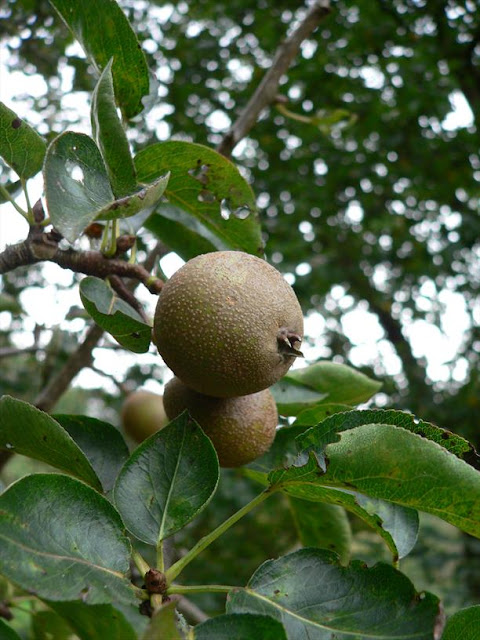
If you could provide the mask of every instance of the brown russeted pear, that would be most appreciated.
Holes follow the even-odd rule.
[[[196,420],[213,443],[222,467],[238,467],[249,463],[265,453],[269,448],[275,436],[278,419],[277,409],[271,392],[267,389],[250,395],[230,398],[217,398],[201,394],[187,387],[178,378],[174,378],[165,386],[164,403],[167,415],[172,420],[185,410]]]
[[[293,290],[278,271],[264,260],[240,251],[220,251],[197,256],[190,260],[169,279],[163,288],[156,307],[153,330],[155,342],[164,361],[185,384],[198,392],[217,397],[245,396],[263,390],[275,383],[287,372],[297,356],[301,356],[300,347],[303,336],[303,318],[301,308]]]

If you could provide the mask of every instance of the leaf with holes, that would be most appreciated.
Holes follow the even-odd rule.
[[[216,490],[219,476],[219,469],[216,453],[211,442],[196,423],[184,412],[167,426],[150,437],[135,450],[119,474],[114,491],[114,500],[129,531],[139,539],[154,546],[183,527],[195,517],[208,503]]]
[[[245,468],[245,474],[264,485],[268,485],[273,478],[281,475],[283,469],[292,474],[292,481],[285,484],[283,489],[289,496],[313,503],[320,503],[327,508],[331,505],[342,507],[360,518],[383,539],[395,560],[404,557],[412,550],[417,538],[419,526],[418,514],[416,510],[380,499],[375,499],[347,488],[334,488],[322,485],[319,478],[323,474],[316,467],[312,481],[308,471],[304,479],[302,469],[291,465],[299,463],[299,455],[298,442],[307,428],[299,426],[279,428],[272,446],[268,452]],[[311,513],[315,512],[316,506],[311,504]],[[306,511],[310,508],[305,506]]]
[[[145,210],[151,210],[158,202],[163,195],[167,186],[169,179],[169,172],[152,183],[141,188],[136,192],[110,203],[97,212],[96,219],[101,220],[108,220],[130,218]]]
[[[311,451],[305,464],[271,472],[268,480],[273,484],[280,485],[287,492],[293,491],[299,497],[316,499],[315,494],[319,487],[337,489],[391,502],[397,505],[433,514],[474,536],[480,537],[480,474],[476,469],[435,443],[400,427],[383,424],[366,424],[337,434],[337,441],[326,445],[324,454],[325,460],[319,459]]]
[[[124,347],[136,353],[145,353],[149,348],[151,337],[151,328],[131,306],[117,296],[113,290],[102,280],[89,275],[80,282],[80,296],[85,309],[98,325],[108,332]]]
[[[312,640],[348,640],[367,637],[384,640],[415,637],[416,640],[432,640],[434,628],[442,614],[438,599],[430,593],[418,594],[412,584],[403,574],[386,564],[380,563],[371,568],[357,561],[346,567],[339,564],[337,556],[330,551],[306,548],[277,559],[265,562],[254,574],[245,588],[230,592],[227,603],[227,612],[232,613],[257,613],[266,614],[282,622],[289,640],[307,637]]]
[[[149,94],[149,74],[146,59],[136,36],[124,13],[115,0],[95,0],[95,2],[78,2],[74,0],[49,0],[74,36],[79,41],[98,73],[107,66],[109,60],[113,58],[112,72],[116,101],[124,115],[129,119],[143,110],[142,99]]]
[[[46,413],[27,403],[6,395],[0,398],[0,449],[14,452],[47,463],[56,468],[71,474],[88,483],[96,489],[101,490],[101,483],[89,461],[81,449],[67,432],[58,422]]]
[[[47,151],[44,167],[45,190],[48,211],[53,225],[66,239],[73,243],[88,225],[96,219],[98,212],[108,205],[112,205],[114,198],[105,165],[100,152],[94,141],[87,135],[70,132],[65,132],[53,140]]]
[[[33,176],[41,170],[46,150],[46,143],[38,133],[0,101],[0,155],[9,166],[23,179],[27,179]],[[9,185],[14,194],[19,184]]]
[[[476,468],[480,468],[480,459],[472,444],[460,436],[430,423],[417,419],[410,413],[393,410],[359,410],[337,413],[327,418],[317,424],[300,436],[297,442],[299,449],[307,450],[312,449],[317,457],[321,459],[325,445],[337,441],[339,432],[349,430],[365,424],[388,424],[406,429],[438,444],[458,457],[464,460]]]
[[[120,517],[115,509],[105,498],[83,483],[66,475],[52,474],[35,474],[22,478],[10,486],[0,497],[0,572],[17,585],[45,599],[67,601],[80,599],[89,604],[95,604],[119,602],[125,605],[135,605],[136,599],[128,577],[131,548]]]
[[[218,153],[202,145],[181,141],[170,141],[152,145],[139,152],[134,159],[139,181],[149,183],[169,171],[171,175],[165,194],[170,203],[182,209],[195,217],[231,249],[239,249],[259,256],[263,251],[263,244],[254,195],[250,187],[233,163]]]

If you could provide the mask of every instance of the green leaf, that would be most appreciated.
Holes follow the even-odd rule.
[[[479,636],[480,622],[480,606],[476,605],[459,611],[449,618],[442,637],[442,640],[478,640]]]
[[[130,545],[120,517],[112,505],[103,497],[85,484],[68,476],[56,474],[37,474],[24,477],[13,484],[0,496],[0,572],[17,585],[42,598],[53,600],[81,600],[89,604],[114,603],[135,604],[136,600],[127,575],[129,571]]]
[[[110,604],[102,604],[88,605],[80,601],[75,601],[71,602],[48,602],[49,606],[53,609],[68,622],[71,628],[81,640],[136,640],[137,636],[132,626],[121,612],[116,609]],[[140,618],[139,613],[136,617]]]
[[[182,636],[177,628],[176,619],[176,601],[171,601],[160,608],[151,619],[149,624],[142,637],[142,640],[158,640],[162,638],[166,640],[182,640]]]
[[[148,183],[169,171],[171,175],[165,194],[170,203],[186,211],[197,219],[231,249],[239,249],[258,255],[264,251],[254,195],[250,187],[233,163],[218,153],[202,145],[181,141],[169,141],[152,145],[139,152],[134,159],[139,181]],[[227,206],[231,212],[226,220],[223,215]]]
[[[152,216],[147,220],[145,227],[157,236],[168,247],[186,261],[198,255],[228,248],[225,244],[198,220],[179,208],[168,204],[162,204]]]
[[[364,374],[346,365],[327,361],[320,361],[305,368],[291,371],[285,376],[286,380],[293,381],[306,386],[320,393],[326,394],[325,402],[352,405],[357,405],[370,399],[382,386],[380,382],[373,380]]]
[[[114,201],[98,211],[96,219],[103,220],[108,220],[129,218],[146,209],[151,209],[159,200],[162,196],[169,181],[169,175],[168,171],[165,175],[160,177],[152,183],[145,186],[135,193]]]
[[[0,636],[1,640],[22,640],[20,636],[5,622],[0,618]]]
[[[112,67],[113,60],[110,58],[100,77],[92,95],[91,116],[92,132],[105,162],[113,192],[117,198],[121,198],[135,191],[137,186],[136,173],[126,134],[116,108],[113,84]]]
[[[42,610],[34,613],[32,617],[32,628],[34,640],[71,640],[72,636],[72,629],[63,618],[58,615],[55,611],[49,610]]]
[[[107,423],[91,417],[79,415],[56,415],[52,417],[63,427],[84,453],[96,473],[102,484],[104,491],[108,492],[112,489],[117,476],[121,468],[129,456],[128,448],[119,430]]]
[[[433,514],[445,520],[476,537],[480,537],[480,473],[463,461],[437,444],[399,427],[380,424],[368,424],[339,434],[339,441],[327,445],[325,450],[326,474],[321,470],[314,455],[310,454],[308,461],[304,466],[275,471],[270,474],[269,479],[274,484],[281,484],[285,489],[302,487],[303,497],[315,494],[315,488],[319,486],[343,489]]]
[[[333,414],[350,411],[353,407],[343,404],[337,404],[325,403],[304,410],[299,413],[294,423],[294,426],[313,426],[324,420]]]
[[[331,550],[338,554],[342,563],[345,564],[349,561],[352,536],[350,524],[344,508],[334,504],[316,503],[290,497],[289,502],[293,517],[303,547],[318,547]]]
[[[12,451],[47,463],[56,468],[69,473],[85,481],[96,489],[101,490],[100,481],[86,456],[60,424],[47,414],[25,402],[6,395],[0,399],[0,449]]]
[[[90,223],[97,218],[98,212],[108,205],[111,205],[114,199],[105,165],[99,150],[94,141],[86,135],[67,131],[54,139],[48,148],[44,166],[45,192],[49,215],[55,228],[68,240],[73,243]]]
[[[210,619],[194,627],[193,640],[235,640],[288,640],[283,625],[277,620],[267,615],[254,614],[248,613],[232,613],[218,616]]]
[[[436,443],[476,468],[480,468],[480,459],[472,444],[460,436],[430,423],[416,419],[413,414],[394,410],[368,410],[360,411],[356,410],[337,414],[327,418],[300,436],[297,442],[299,450],[312,449],[317,457],[321,458],[325,444],[337,441],[337,433],[358,427],[365,424],[387,424],[400,427],[417,434]]]
[[[32,128],[21,119],[10,109],[0,102],[0,155],[9,166],[23,179],[27,179],[35,175],[41,170],[46,150],[46,144],[42,137]]]
[[[321,486],[318,481],[319,470],[315,468],[315,482],[303,481],[303,471],[294,466],[290,472],[296,481],[288,482],[283,488],[284,492],[291,496],[308,501],[343,507],[360,518],[382,538],[392,554],[394,560],[404,557],[412,550],[417,538],[419,526],[418,513],[412,509],[378,499],[371,498],[349,489],[334,489]],[[279,429],[273,444],[268,452],[245,468],[246,475],[265,485],[269,485],[269,479],[276,474],[272,470],[286,468],[294,463],[298,464],[298,442],[307,427],[292,426]],[[317,508],[312,504],[312,512]]]
[[[113,66],[112,70],[116,101],[124,115],[129,119],[143,110],[142,98],[149,94],[149,77],[147,63],[137,38],[125,15],[115,0],[98,0],[86,3],[73,0],[49,0],[83,48],[98,72],[106,67],[109,61],[113,57]]]
[[[380,563],[370,568],[356,561],[346,568],[340,565],[334,553],[318,549],[302,549],[286,556],[265,562],[255,573],[245,588],[230,593],[226,610],[231,613],[260,613],[270,615],[283,623],[288,639],[308,638],[313,640],[348,640],[354,638],[365,638],[405,640],[412,637],[416,640],[432,640],[434,627],[441,613],[438,599],[431,594],[418,594],[409,580],[402,574],[388,565]]]
[[[123,300],[117,297],[116,293],[102,280],[89,275],[80,282],[80,296],[85,309],[97,324],[112,335],[122,346],[136,353],[145,353],[149,348],[151,337],[151,328],[132,307]]]
[[[150,437],[136,449],[119,474],[114,491],[115,503],[120,512],[128,530],[139,539],[154,546],[183,527],[195,517],[209,502],[215,491],[218,483],[219,471],[216,453],[210,441],[195,421],[185,412],[167,426]]]
[[[315,406],[327,398],[327,394],[320,393],[285,377],[270,388],[276,403],[278,411],[281,415],[288,416],[295,416],[309,408]]]

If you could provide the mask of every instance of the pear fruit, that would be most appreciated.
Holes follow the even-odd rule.
[[[165,283],[158,300],[154,320],[154,340],[164,361],[185,384],[200,393],[217,397],[229,397],[249,395],[267,388],[279,380],[288,370],[297,356],[301,356],[299,349],[303,336],[303,318],[301,308],[293,290],[278,271],[260,258],[238,251],[220,251],[200,255],[187,262]]]
[[[121,412],[121,420],[124,431],[135,443],[140,443],[154,433],[165,426],[169,422],[164,407],[163,398],[161,395],[145,390],[138,390],[129,394],[124,401]]]
[[[213,443],[218,455],[220,467],[238,467],[249,463],[265,453],[274,440],[278,419],[277,409],[271,392],[267,389],[250,395],[231,398],[217,398],[201,394],[187,387],[178,378],[174,378],[165,386],[164,403],[168,417],[172,420],[185,410],[196,420]]]

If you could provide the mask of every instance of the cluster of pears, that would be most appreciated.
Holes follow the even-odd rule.
[[[186,409],[210,438],[217,452],[221,467],[235,467],[247,464],[267,451],[274,439],[278,418],[275,402],[268,388],[282,377],[301,353],[298,349],[303,338],[303,318],[301,309],[293,290],[279,272],[262,259],[237,251],[219,251],[198,256],[189,261],[168,280],[159,297],[154,320],[154,339],[161,356],[176,376],[166,386],[162,400],[166,415],[171,421]],[[131,396],[125,403],[123,414],[125,428],[128,432],[128,404],[132,404]]]

